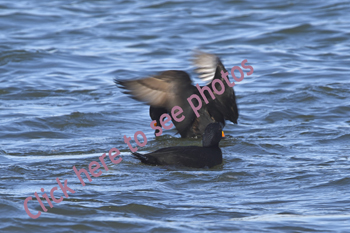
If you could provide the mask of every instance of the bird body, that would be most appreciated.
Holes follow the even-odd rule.
[[[222,127],[220,123],[210,123],[205,129],[202,141],[203,147],[193,146],[187,146],[169,147],[160,149],[150,153],[144,154],[138,153],[136,152],[132,153],[135,158],[139,159],[142,163],[150,165],[168,165],[183,166],[197,168],[212,167],[218,165],[222,163],[222,152],[219,147],[219,143],[222,137]]]
[[[142,162],[142,163],[150,165],[168,165],[183,166],[197,168],[212,167],[218,165],[222,163],[222,150],[218,147],[210,147],[188,146],[182,146],[178,147],[173,147],[163,148],[147,154],[142,154],[135,152],[132,154]]]

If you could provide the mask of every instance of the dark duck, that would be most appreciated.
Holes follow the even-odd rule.
[[[190,76],[184,71],[173,70],[165,71],[157,75],[147,78],[128,81],[115,80],[116,84],[121,88],[125,90],[124,93],[129,94],[132,98],[146,103],[150,105],[150,116],[152,120],[156,120],[156,125],[160,126],[160,118],[163,113],[170,113],[173,106],[180,106],[183,110],[184,120],[180,122],[172,121],[182,138],[197,137],[202,136],[207,125],[214,122],[220,122],[224,127],[226,119],[236,124],[239,115],[237,106],[235,93],[233,88],[228,86],[221,76],[221,72],[227,72],[220,59],[215,55],[197,51],[195,54],[193,61],[197,68],[196,71],[201,79],[209,83],[205,86],[199,87],[203,89],[205,87],[209,88],[215,97],[214,100],[211,95],[206,89],[203,94],[208,102],[207,104],[198,89],[192,83]],[[196,94],[201,98],[202,106],[198,111],[200,117],[196,117],[196,115],[189,104],[187,100],[192,94]],[[211,83],[216,79],[220,79],[225,87],[225,91],[220,96],[214,92]],[[198,106],[198,101],[193,99],[194,106]],[[221,90],[221,86],[216,84],[217,90]]]
[[[150,165],[167,165],[182,166],[196,168],[203,168],[207,167],[209,168],[213,167],[222,163],[222,152],[219,147],[219,143],[222,137],[222,128],[220,123],[210,123],[206,128],[202,139],[202,143],[203,147],[195,146],[183,146],[171,147],[163,148],[147,154],[141,154],[136,152],[132,153],[135,158],[139,159],[142,163]]]

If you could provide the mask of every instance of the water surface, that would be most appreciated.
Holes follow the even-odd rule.
[[[350,166],[349,162],[350,140],[350,53],[350,1],[344,1],[247,1],[112,1],[8,1],[0,2],[0,180],[0,231],[5,232],[70,232],[75,231],[96,232],[204,232],[209,231],[274,232],[350,232]],[[225,130],[226,138],[220,143],[224,156],[223,164],[212,169],[196,169],[147,166],[132,158],[122,136],[132,137],[136,131],[142,130],[148,138],[148,144],[139,150],[145,152],[168,146],[181,145],[201,145],[200,140],[179,138],[174,129],[167,131],[156,140],[149,126],[148,106],[127,97],[113,84],[113,79],[131,79],[145,77],[164,70],[179,69],[190,73],[195,84],[201,81],[196,78],[190,58],[195,48],[218,54],[228,70],[246,59],[254,68],[254,73],[235,86],[240,115],[237,126],[228,121]],[[42,199],[48,211],[35,220],[27,215],[22,205],[28,196],[34,197],[28,206],[32,214],[42,210],[34,196],[34,191],[41,195],[41,187],[47,193],[56,185],[57,176],[76,192],[52,208]],[[118,164],[107,163],[109,170],[99,169],[104,173],[82,186],[72,168],[88,169],[88,165],[113,147],[119,148],[123,161]],[[55,192],[56,198],[63,194],[60,190]]]

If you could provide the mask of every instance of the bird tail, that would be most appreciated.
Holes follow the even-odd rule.
[[[134,157],[138,159],[143,163],[153,165],[155,165],[155,163],[153,162],[156,162],[151,160],[153,159],[148,156],[144,154],[136,153],[138,152],[134,152],[132,153]]]

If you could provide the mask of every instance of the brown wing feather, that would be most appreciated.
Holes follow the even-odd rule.
[[[123,92],[131,95],[131,97],[139,101],[145,102],[150,105],[156,107],[163,107],[171,110],[174,105],[183,106],[186,102],[186,98],[190,96],[193,92],[192,82],[189,76],[186,72],[182,71],[166,71],[158,75],[142,79],[127,81],[123,81],[115,80],[116,84],[120,87],[127,90]]]

